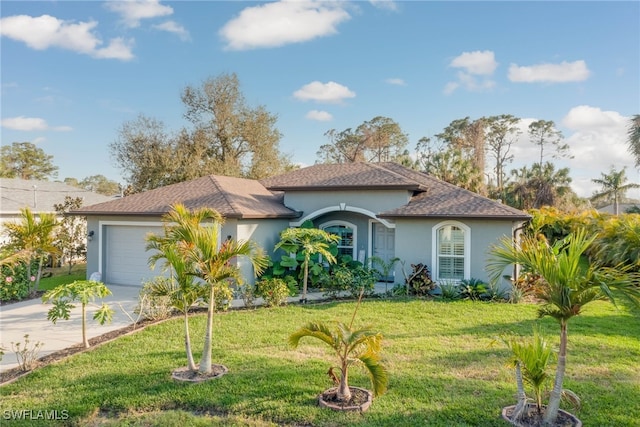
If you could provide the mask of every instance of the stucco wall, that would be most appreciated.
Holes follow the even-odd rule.
[[[433,261],[434,249],[432,245],[434,226],[446,220],[444,219],[396,219],[396,256],[405,262],[405,272],[410,273],[411,269],[410,264],[425,263],[433,272]],[[486,281],[490,280],[485,269],[488,256],[489,247],[498,241],[499,237],[506,236],[511,237],[514,229],[519,224],[511,221],[483,220],[456,220],[468,226],[471,234],[470,241],[470,277]],[[396,278],[403,278],[401,267],[398,263],[396,270]],[[508,282],[503,281],[502,286],[508,286]],[[511,274],[508,270],[504,274]]]

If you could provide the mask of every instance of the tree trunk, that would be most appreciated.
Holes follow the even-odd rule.
[[[212,372],[212,361],[211,357],[212,345],[212,339],[213,319],[215,303],[215,297],[213,284],[210,284],[210,295],[208,308],[207,323],[203,352],[200,363],[199,372],[204,374],[208,374]]]
[[[82,331],[83,343],[85,348],[89,348],[90,346],[87,338],[86,331],[86,304],[82,302],[82,312],[81,316],[82,324]]]
[[[337,392],[337,399],[342,402],[348,402],[351,398],[351,394],[350,389],[348,383],[348,367],[346,362],[343,362],[341,369],[341,374],[340,383]]]
[[[560,343],[560,347],[558,355],[558,361],[556,370],[556,374],[554,382],[554,386],[549,399],[549,403],[545,412],[544,421],[545,425],[549,425],[554,423],[557,417],[563,388],[563,380],[566,367],[567,337],[567,321],[561,318],[560,323],[561,330]]]
[[[189,328],[188,316],[188,312],[185,311],[184,323],[185,327],[185,348],[187,356],[189,370],[194,371],[197,369],[195,363],[191,349],[190,333]]]
[[[512,414],[512,420],[519,420],[524,415],[527,404],[527,400],[526,395],[524,389],[521,366],[521,362],[516,362],[516,366],[515,370],[517,389],[517,404]]]
[[[305,257],[304,266],[303,286],[303,293],[302,298],[306,303],[307,291],[308,269],[308,261]]]

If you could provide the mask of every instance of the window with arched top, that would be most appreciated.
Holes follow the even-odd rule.
[[[355,251],[357,227],[353,224],[343,221],[331,221],[320,225],[319,228],[325,231],[325,232],[339,236],[340,239],[337,244],[338,246],[338,256],[348,255],[355,259]]]
[[[432,270],[433,278],[438,281],[459,281],[470,278],[470,228],[464,224],[454,221],[446,221],[433,227],[433,233]]]

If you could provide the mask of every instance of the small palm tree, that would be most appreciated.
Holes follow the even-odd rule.
[[[23,255],[29,257],[29,271],[31,275],[34,261],[36,264],[36,278],[33,291],[37,291],[42,274],[42,271],[46,257],[51,254],[55,255],[59,253],[58,249],[54,246],[54,237],[53,232],[57,224],[55,215],[51,213],[41,213],[36,217],[28,207],[21,209],[21,218],[20,222],[14,223],[10,222],[4,224],[5,228],[10,240],[10,248]]]
[[[303,337],[310,337],[318,339],[325,343],[334,351],[339,363],[340,378],[336,396],[338,401],[347,402],[351,399],[351,393],[348,382],[350,366],[357,363],[365,367],[369,373],[375,397],[381,395],[386,391],[388,383],[388,373],[386,368],[381,362],[380,357],[381,343],[383,338],[382,334],[371,329],[371,327],[353,328],[353,324],[363,293],[362,291],[350,323],[335,322],[332,326],[325,322],[310,322],[289,336],[289,343],[292,347],[296,348]],[[332,367],[329,372],[334,372]]]
[[[524,390],[524,383],[528,384],[533,391],[535,398],[537,410],[541,413],[543,405],[542,400],[546,384],[552,379],[548,372],[548,365],[553,359],[554,354],[553,350],[537,327],[533,328],[533,339],[530,341],[526,341],[521,338],[502,336],[501,340],[511,351],[512,354],[508,364],[515,369],[518,392],[518,402],[512,415],[512,419],[516,420],[525,414],[525,410],[527,402],[526,394]]]
[[[636,114],[631,118],[628,129],[628,147],[629,151],[635,159],[635,166],[640,168],[640,114]]]
[[[326,231],[314,228],[301,227],[299,228],[289,228],[282,231],[280,235],[281,240],[275,245],[275,250],[282,249],[288,253],[296,253],[301,252],[304,258],[302,267],[303,271],[303,291],[301,301],[306,303],[307,291],[307,286],[309,270],[309,264],[312,256],[316,254],[320,255],[330,263],[336,263],[336,258],[330,251],[330,244],[339,241],[341,237],[326,232]]]
[[[640,275],[629,272],[629,268],[621,265],[611,268],[589,263],[583,256],[597,236],[588,237],[583,228],[550,246],[545,239],[532,236],[524,236],[516,246],[511,238],[505,238],[491,249],[487,268],[494,283],[502,277],[505,269],[513,264],[520,264],[524,270],[540,275],[541,279],[532,291],[542,304],[538,312],[539,317],[549,316],[557,320],[560,326],[560,346],[554,384],[544,418],[546,424],[556,421],[563,390],[562,386],[566,368],[567,346],[568,341],[567,326],[570,319],[580,314],[585,306],[594,301],[609,300],[615,304],[614,293],[619,293],[635,303],[640,305]]]

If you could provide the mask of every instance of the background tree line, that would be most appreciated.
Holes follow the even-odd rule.
[[[527,127],[528,138],[537,148],[536,161],[517,169],[508,169],[514,160],[513,147],[521,136],[520,118],[506,114],[473,119],[467,117],[454,120],[438,134],[420,138],[413,152],[408,151],[409,137],[392,118],[377,116],[355,127],[342,130],[331,129],[324,133],[329,142],[320,146],[317,152],[317,163],[373,162],[396,162],[434,176],[442,180],[503,202],[520,210],[552,206],[568,210],[583,206],[585,202],[570,189],[571,178],[569,168],[557,169],[552,159],[572,158],[569,147],[552,120],[536,120]],[[101,175],[81,179],[65,178],[66,183],[108,195],[139,192],[212,174],[260,179],[297,168],[279,148],[281,134],[276,127],[277,117],[267,111],[264,106],[248,107],[240,88],[240,82],[235,74],[222,74],[205,80],[198,86],[187,85],[180,94],[185,108],[183,116],[187,123],[180,130],[169,131],[161,121],[143,114],[121,125],[117,138],[110,145],[112,159],[123,173],[125,188]],[[0,176],[42,179],[58,175],[51,156],[27,141],[2,147],[2,168]],[[595,203],[619,203],[624,200],[625,192],[638,185],[628,182],[625,171],[613,169],[594,180],[602,189],[590,198]],[[629,123],[628,148],[640,168],[640,115],[634,115]]]

